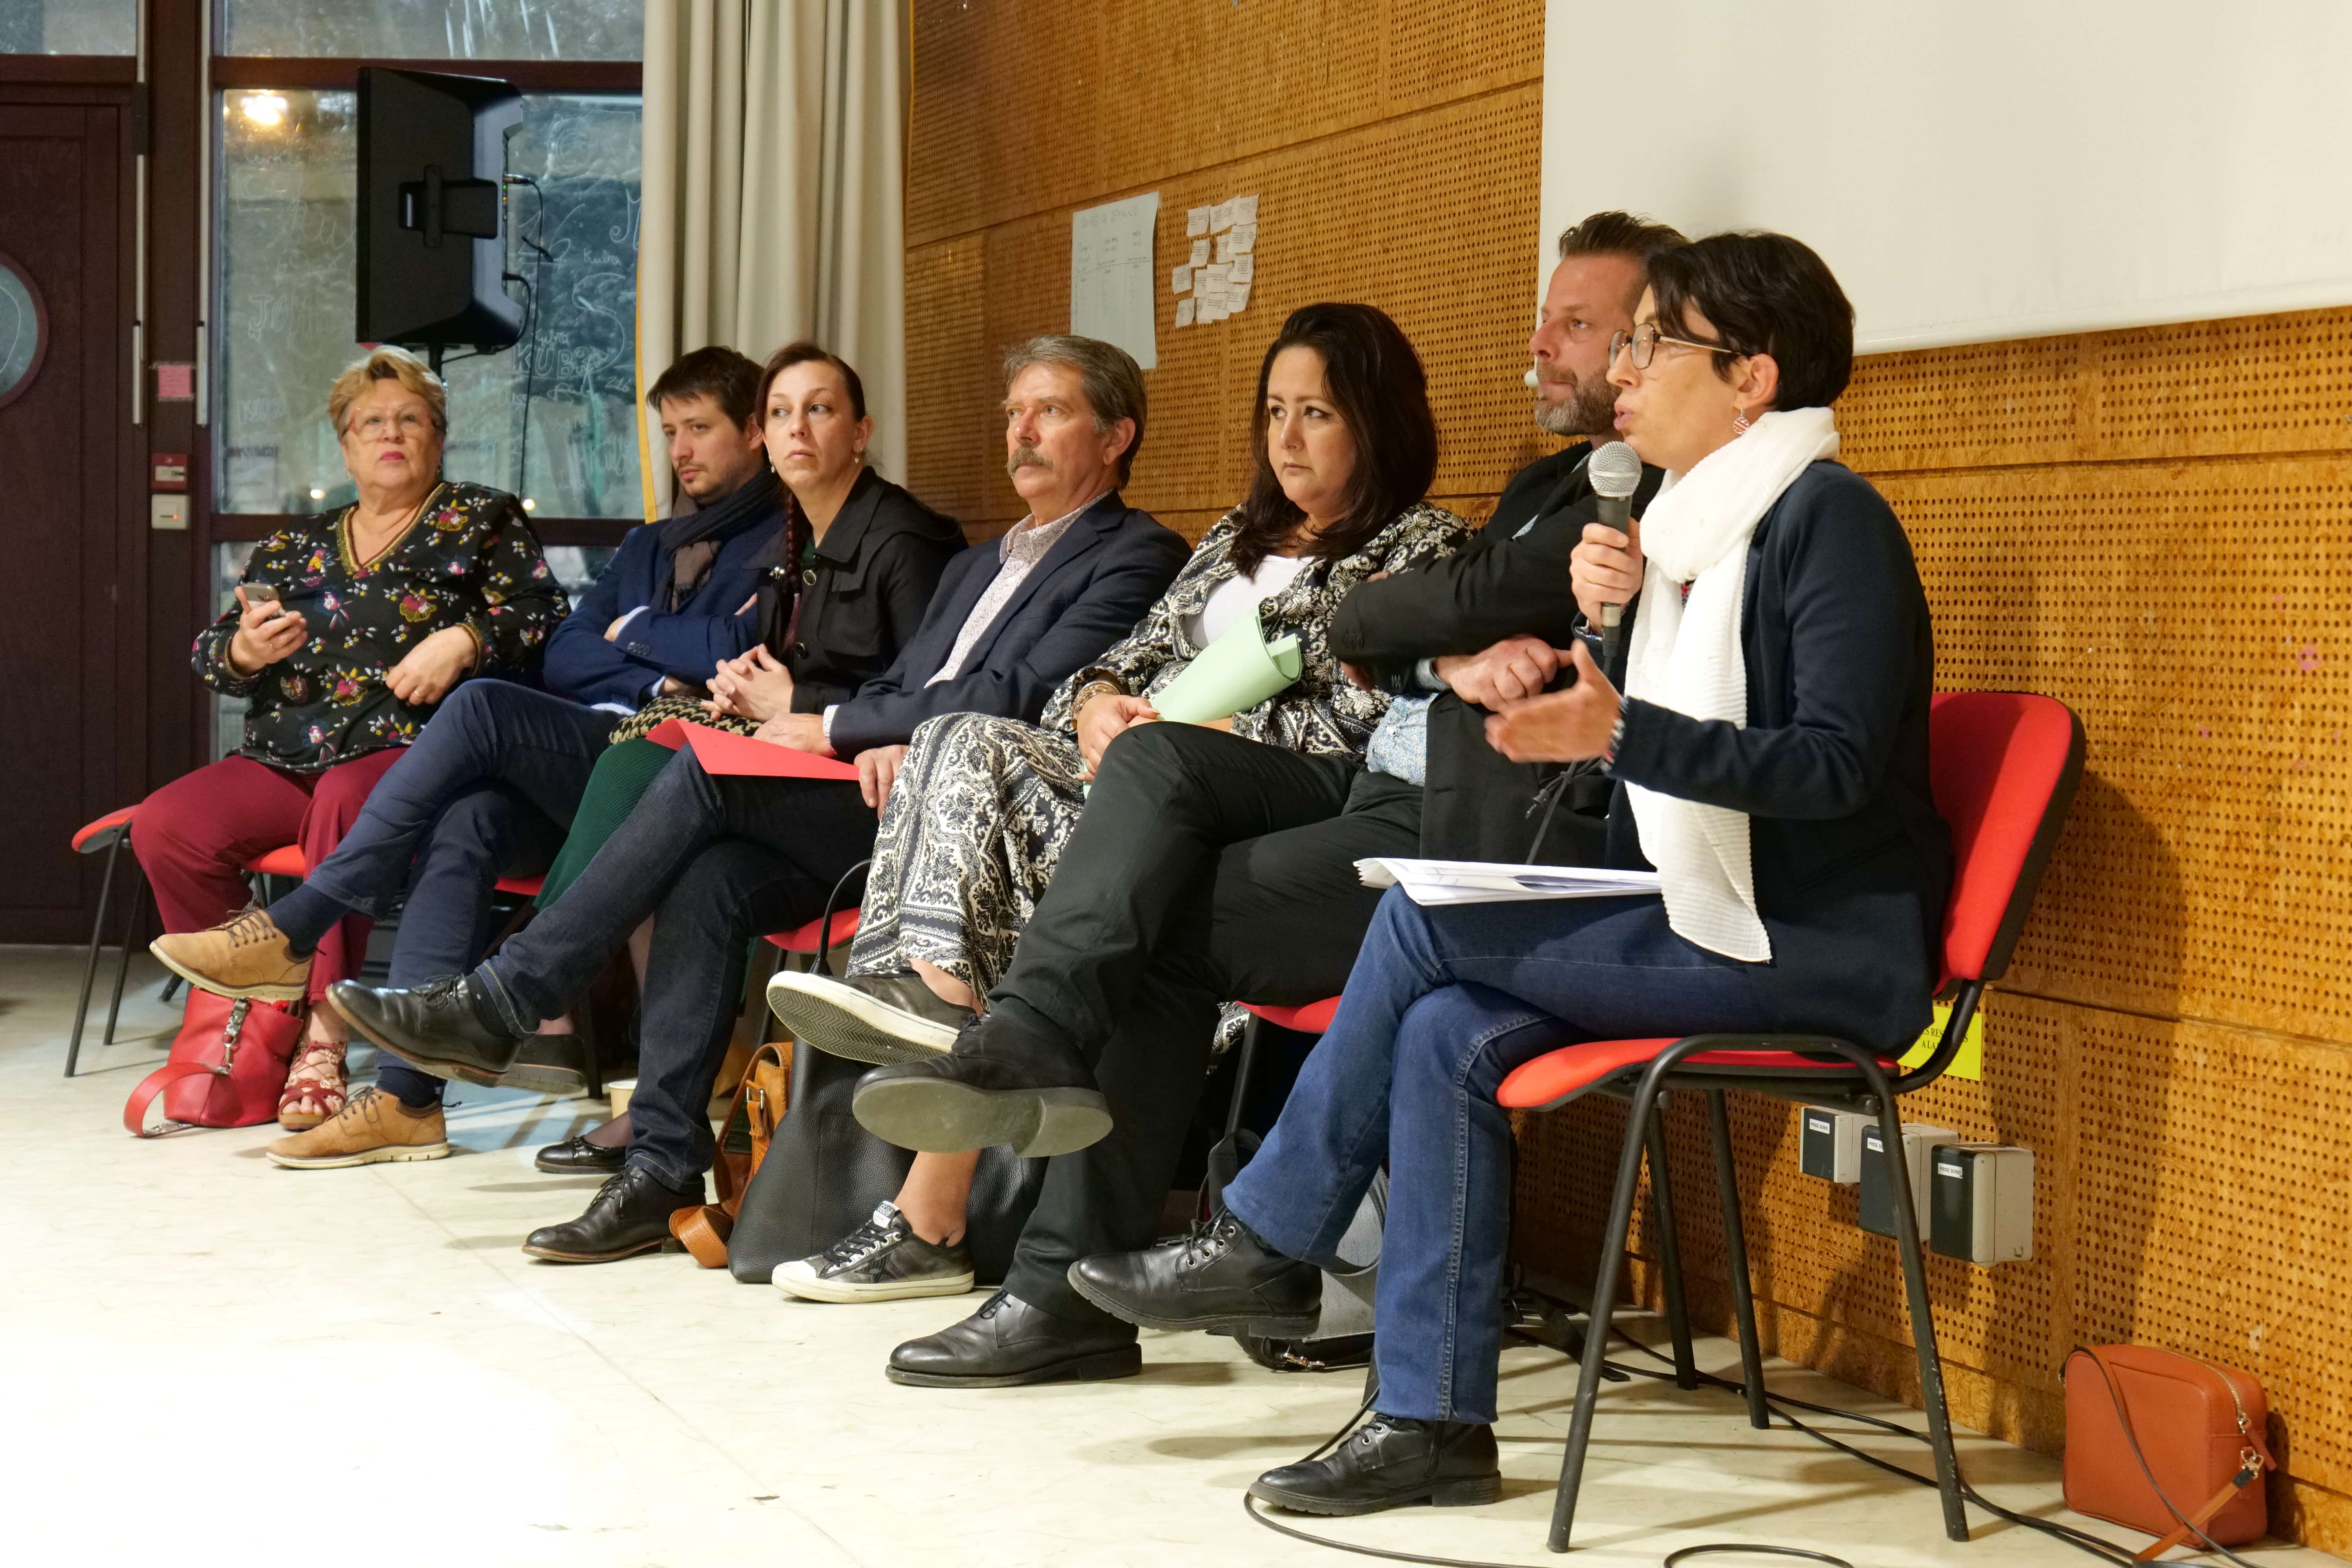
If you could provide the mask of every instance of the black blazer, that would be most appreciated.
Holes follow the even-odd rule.
[[[945,662],[971,613],[998,572],[1000,543],[993,540],[965,549],[950,562],[921,625],[886,673],[866,683],[835,715],[830,739],[836,754],[846,757],[873,747],[906,743],[921,722],[939,714],[971,711],[1034,721],[1055,689],[1126,635],[1164,592],[1191,552],[1182,538],[1141,510],[1129,509],[1114,490],[1083,512],[1023,580],[970,651],[957,678],[936,685],[925,685]]]
[[[1598,509],[1583,467],[1591,447],[1580,444],[1527,466],[1507,486],[1489,521],[1461,552],[1417,571],[1359,586],[1340,606],[1329,637],[1336,657],[1369,668],[1391,691],[1412,692],[1412,666],[1421,658],[1479,651],[1510,636],[1531,635],[1565,647],[1576,632],[1578,613],[1569,586],[1570,557]],[[1534,858],[1549,863],[1596,865],[1604,854],[1610,782],[1597,774],[1578,777],[1548,821],[1528,810],[1559,765],[1514,763],[1486,744],[1486,711],[1447,692],[1438,695],[1429,710],[1421,849],[1431,858],[1515,861]],[[1664,474],[1646,467],[1633,502],[1637,518],[1654,496]]]
[[[831,526],[814,547],[813,563],[804,569],[781,564],[774,571],[802,570],[803,600],[791,647],[772,649],[793,675],[793,711],[814,712],[847,700],[862,684],[884,673],[915,633],[948,562],[965,543],[959,525],[868,468],[863,470]]]
[[[1740,625],[1748,689],[1748,727],[1701,721],[1645,702],[1628,700],[1609,820],[1610,865],[1643,867],[1625,783],[1748,814],[1754,887],[1775,956],[1757,972],[1774,1030],[1829,1032],[1877,1047],[1907,1046],[1926,1026],[1951,865],[1948,830],[1933,805],[1928,769],[1928,719],[1934,672],[1933,626],[1908,541],[1891,509],[1869,483],[1835,462],[1816,461],[1765,515],[1750,543]]]

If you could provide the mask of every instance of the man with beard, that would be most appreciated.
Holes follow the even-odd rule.
[[[1607,809],[1608,780],[1597,773],[1510,763],[1485,742],[1486,705],[1545,690],[1566,664],[1559,651],[1586,629],[1568,592],[1572,552],[1604,551],[1622,563],[1632,540],[1601,524],[1586,467],[1597,443],[1612,438],[1616,389],[1607,381],[1610,346],[1616,333],[1630,331],[1651,256],[1685,242],[1677,231],[1615,210],[1593,214],[1563,233],[1529,347],[1536,426],[1550,434],[1585,439],[1523,468],[1506,486],[1490,520],[1470,546],[1427,570],[1363,585],[1343,605],[1331,628],[1331,648],[1366,679],[1418,705],[1426,728],[1421,853],[1434,858],[1597,864]],[[1636,519],[1658,489],[1663,474],[1645,466],[1631,508]]]

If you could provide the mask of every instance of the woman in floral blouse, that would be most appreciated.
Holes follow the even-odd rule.
[[[344,372],[331,389],[328,411],[359,494],[356,504],[278,531],[253,552],[231,609],[197,637],[191,658],[201,680],[249,704],[240,752],[159,789],[137,808],[131,837],[168,931],[197,931],[228,920],[249,900],[241,864],[291,842],[315,865],[334,848],[373,788],[453,688],[469,674],[535,669],[546,638],[569,608],[513,496],[439,478],[446,424],[445,386],[409,353],[384,346]],[[341,1110],[345,1026],[324,998],[326,986],[358,971],[369,922],[352,918],[321,942],[306,988],[289,986],[280,1000],[311,1005],[308,1041],[292,1064],[278,1118],[289,1129],[308,1128]]]

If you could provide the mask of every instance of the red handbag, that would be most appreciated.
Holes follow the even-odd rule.
[[[220,1128],[250,1126],[274,1121],[302,1027],[302,1012],[292,1005],[229,998],[191,986],[183,1022],[166,1062],[145,1078],[130,1095],[122,1113],[125,1129],[138,1137],[152,1137],[179,1124]],[[148,1111],[159,1094],[164,1100],[164,1124],[151,1131],[145,1126]]]
[[[2116,1522],[2160,1538],[2135,1555],[2147,1562],[2183,1543],[2233,1545],[2262,1538],[2268,1526],[2263,1473],[2275,1466],[2265,1439],[2267,1411],[2263,1388],[2252,1375],[2149,1346],[2112,1345],[2073,1350],[2063,1369],[2067,1428],[2063,1474],[2065,1501],[2074,1511]]]

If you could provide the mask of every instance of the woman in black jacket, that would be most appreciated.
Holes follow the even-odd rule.
[[[770,463],[786,486],[787,526],[761,563],[765,584],[742,613],[759,618],[759,639],[747,654],[717,667],[709,689],[683,689],[651,700],[614,730],[612,748],[600,759],[564,845],[544,879],[538,903],[547,908],[568,888],[625,817],[674,753],[643,737],[667,721],[678,718],[768,737],[802,750],[827,753],[824,713],[888,668],[917,629],[949,559],[965,545],[960,526],[865,464],[873,426],[855,368],[814,342],[797,342],[775,352],[763,369],[758,400]]]
[[[1566,1043],[1727,1030],[1817,1031],[1893,1050],[1925,1026],[1949,868],[1948,840],[1929,793],[1927,736],[1934,658],[1928,612],[1908,545],[1894,513],[1866,482],[1836,464],[1832,402],[1851,371],[1852,309],[1818,256],[1785,236],[1720,235],[1654,258],[1635,325],[1611,358],[1621,433],[1667,476],[1630,550],[1580,546],[1573,582],[1588,616],[1632,597],[1625,695],[1575,646],[1573,688],[1507,705],[1486,723],[1490,743],[1516,762],[1606,760],[1615,777],[1610,820],[1612,863],[1657,868],[1664,896],[1423,908],[1391,889],[1360,954],[1339,1009],[1260,1152],[1225,1192],[1226,1209],[1204,1235],[1149,1251],[1085,1259],[1072,1284],[1105,1309],[1137,1321],[1223,1329],[1313,1315],[1326,1265],[1382,1162],[1392,1173],[1377,1304],[1378,1413],[1330,1458],[1270,1471],[1251,1490],[1278,1507],[1351,1514],[1412,1502],[1476,1503],[1499,1496],[1493,1422],[1510,1187],[1510,1123],[1493,1095],[1512,1067]]]

